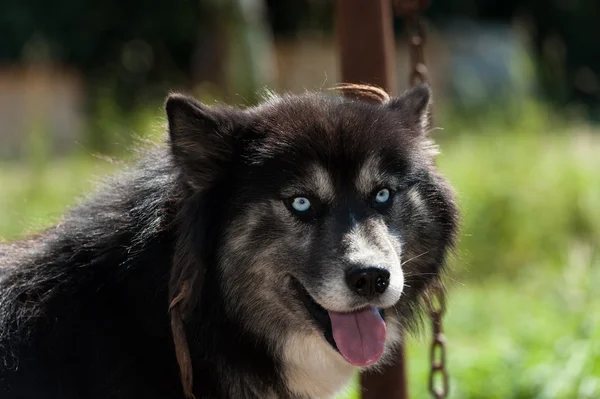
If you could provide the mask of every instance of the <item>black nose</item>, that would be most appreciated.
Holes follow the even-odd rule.
[[[346,274],[346,282],[350,289],[361,296],[370,297],[376,296],[385,292],[389,285],[390,273],[385,269],[374,267],[370,267],[366,268],[356,268],[349,270]]]

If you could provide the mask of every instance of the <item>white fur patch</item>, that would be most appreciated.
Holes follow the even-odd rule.
[[[396,176],[390,175],[381,169],[381,160],[375,156],[371,156],[363,164],[356,178],[355,185],[358,192],[366,196],[372,193],[374,189],[383,185],[387,186],[392,188],[398,184],[398,180]]]
[[[333,200],[335,197],[335,187],[329,174],[327,170],[318,164],[314,164],[309,171],[309,175],[311,176],[311,180],[315,186],[316,192],[319,197],[324,200]]]
[[[369,238],[373,239],[375,237],[370,237],[361,224],[355,224],[353,228],[345,235],[343,240],[346,245],[345,257],[348,262],[359,265],[375,265],[384,264],[389,261],[385,255],[383,250],[374,246],[369,242]]]
[[[324,201],[332,201],[336,195],[333,181],[328,171],[322,166],[316,163],[307,169],[302,179],[293,183],[284,189],[283,194],[287,196],[307,194],[312,194]]]
[[[283,359],[285,371],[285,376],[288,388],[293,392],[302,396],[321,399],[332,398],[343,391],[348,385],[355,371],[362,369],[354,366],[345,361],[341,355],[335,351],[321,335],[314,332],[292,333],[286,341]],[[381,360],[365,369],[375,370],[396,360],[393,356],[395,350],[402,340],[401,330],[399,322],[396,317],[386,317],[386,339],[384,353]]]
[[[356,368],[343,359],[341,355],[335,351],[323,337],[315,333],[294,333],[289,336],[285,345],[284,360],[285,374],[288,388],[294,393],[311,398],[332,398],[348,384]]]
[[[344,274],[340,268],[339,272],[330,274],[324,277],[325,282],[317,293],[310,292],[311,296],[325,309],[337,312],[345,312],[353,310],[350,304],[350,300],[354,295],[346,285]]]
[[[344,238],[347,248],[344,256],[349,263],[366,267],[373,266],[387,269],[390,273],[390,282],[387,290],[377,300],[377,306],[385,308],[393,305],[399,300],[404,286],[404,277],[400,262],[401,256],[401,243],[400,238],[393,234],[384,224],[367,226],[356,224]],[[378,245],[372,244],[375,239]]]
[[[383,179],[383,175],[380,166],[380,159],[374,156],[372,156],[365,161],[362,166],[358,174],[355,184],[358,191],[366,195],[370,194],[377,184],[379,184]]]

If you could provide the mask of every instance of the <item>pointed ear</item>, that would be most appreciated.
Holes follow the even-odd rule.
[[[208,107],[187,96],[180,94],[171,94],[168,98],[165,106],[168,122],[171,151],[176,163],[181,169],[188,183],[195,188],[204,188],[216,179],[225,168],[226,163],[232,159],[234,143],[234,134],[236,126],[235,111]]]
[[[430,110],[431,90],[427,84],[420,84],[408,90],[399,96],[394,98],[388,102],[388,107],[399,116],[399,118],[406,122],[417,135],[424,135],[428,130],[430,123]]]

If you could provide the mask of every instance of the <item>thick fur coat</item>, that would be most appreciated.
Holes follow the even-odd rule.
[[[434,148],[426,135],[429,89],[421,86],[401,96],[375,103],[327,93],[275,96],[252,108],[208,107],[182,95],[171,95],[165,104],[169,125],[168,145],[148,152],[139,163],[117,176],[67,214],[59,224],[25,240],[0,246],[0,395],[1,399],[208,398],[327,398],[342,389],[362,360],[343,339],[345,333],[335,320],[369,307],[377,310],[372,323],[385,323],[386,334],[375,360],[365,359],[365,367],[378,367],[393,356],[403,330],[413,322],[422,293],[439,275],[456,236],[457,212],[451,187],[434,167]],[[373,293],[365,294],[360,279],[350,281],[347,273],[368,268],[379,271]]]

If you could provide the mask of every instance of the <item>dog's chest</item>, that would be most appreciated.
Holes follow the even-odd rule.
[[[284,363],[286,383],[290,391],[303,397],[314,399],[325,399],[332,398],[348,384],[356,368],[346,362],[320,337],[313,334],[293,334],[288,340],[284,352]]]

